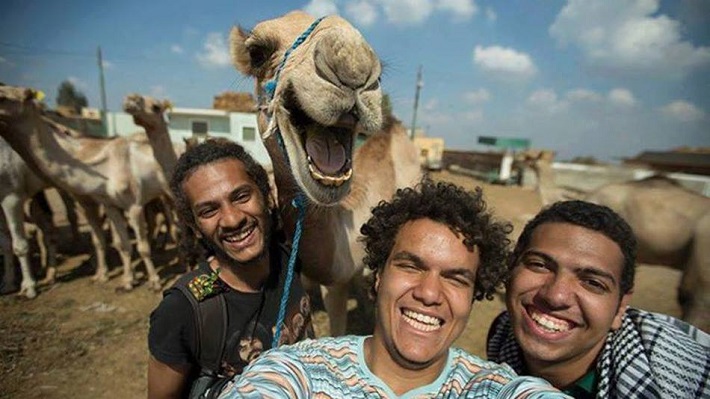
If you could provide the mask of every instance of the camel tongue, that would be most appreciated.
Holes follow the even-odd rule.
[[[342,169],[346,162],[346,152],[343,146],[332,133],[325,130],[321,131],[317,131],[309,130],[306,139],[306,152],[311,158],[316,167],[323,173],[330,175],[335,175]]]

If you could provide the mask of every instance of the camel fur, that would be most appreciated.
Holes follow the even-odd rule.
[[[251,32],[235,26],[229,35],[233,62],[239,71],[255,78],[255,93],[259,101],[258,124],[261,136],[272,160],[280,207],[287,233],[292,237],[297,213],[290,204],[298,193],[303,193],[309,202],[299,252],[304,264],[303,276],[324,285],[324,301],[330,320],[331,336],[345,333],[348,283],[362,268],[363,247],[358,241],[359,229],[369,216],[371,208],[381,201],[390,199],[397,188],[411,186],[421,179],[418,151],[400,124],[394,123],[386,130],[379,130],[382,124],[381,64],[376,54],[359,32],[338,15],[322,19],[283,62],[284,56],[294,42],[315,20],[311,15],[297,11],[275,19],[259,23]],[[272,98],[263,86],[275,77],[283,60]],[[361,147],[355,149],[355,142],[359,135],[370,135]],[[277,140],[278,135],[283,139],[284,154]]]

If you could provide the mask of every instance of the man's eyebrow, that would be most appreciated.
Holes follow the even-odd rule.
[[[613,274],[597,267],[593,266],[579,266],[574,268],[576,274],[580,274],[596,276],[610,280],[615,286],[617,283],[616,279]],[[555,259],[544,253],[533,249],[534,250],[527,250],[521,254],[520,259],[524,258],[525,256],[530,255],[537,256],[544,259],[545,262],[557,265]]]
[[[617,281],[613,274],[599,268],[590,266],[585,267],[581,267],[575,270],[578,274],[589,275],[595,276],[610,280],[614,285],[617,285]]]
[[[401,251],[394,254],[391,259],[394,260],[407,260],[412,262],[419,266],[423,265],[424,263],[420,257],[408,251]]]

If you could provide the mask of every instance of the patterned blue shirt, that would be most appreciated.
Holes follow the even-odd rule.
[[[486,361],[456,348],[450,348],[446,365],[439,377],[432,383],[417,388],[398,396],[367,367],[364,356],[364,343],[367,336],[346,336],[303,341],[291,346],[285,346],[267,352],[251,363],[242,375],[235,377],[221,392],[219,399],[240,398],[404,398],[537,398],[570,398],[553,388],[546,381],[533,377],[520,377],[508,366]]]

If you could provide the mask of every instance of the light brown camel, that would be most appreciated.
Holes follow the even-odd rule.
[[[143,212],[143,205],[165,193],[166,182],[146,139],[127,139],[123,138],[103,139],[61,134],[61,127],[43,116],[34,99],[36,92],[30,89],[0,86],[0,119],[7,127],[0,132],[9,143],[37,173],[74,196],[84,209],[92,229],[92,236],[97,252],[97,268],[95,279],[102,281],[108,280],[105,259],[105,243],[98,220],[97,204],[102,204],[116,234],[114,239],[123,263],[123,275],[122,288],[128,290],[133,289],[134,277],[131,261],[132,246],[129,240],[126,216],[135,233],[138,251],[146,267],[149,288],[160,289],[160,282],[150,255],[150,247],[146,238],[146,224]]]
[[[169,182],[177,160],[176,149],[171,140],[168,128],[167,117],[164,113],[172,108],[172,104],[167,100],[160,101],[147,96],[142,96],[138,94],[131,94],[124,99],[123,110],[133,117],[134,123],[144,128],[147,138],[157,162],[162,170],[166,182]],[[165,189],[166,196],[161,199],[163,207],[161,214],[165,217],[168,232],[173,241],[177,242],[177,226],[175,222],[174,207],[172,203],[172,194],[167,186]],[[149,225],[156,224],[148,229],[151,233],[151,237],[157,236],[153,230],[160,228],[154,217],[148,218]]]
[[[25,226],[25,204],[50,185],[35,175],[16,152],[9,145],[5,140],[0,138],[0,196],[0,204],[2,208],[2,219],[0,223],[0,232],[3,236],[4,275],[3,279],[6,289],[11,287],[14,283],[15,269],[13,259],[13,255],[18,259],[22,276],[19,294],[31,298],[36,297],[36,281],[32,275],[30,264],[30,247]],[[54,279],[56,260],[56,233],[52,220],[52,215],[40,206],[37,202],[33,201],[30,208],[33,221],[40,229],[42,238],[40,248],[44,248],[42,259],[42,266],[47,268],[48,282]]]
[[[558,201],[573,199],[580,199],[582,195],[580,191],[558,186],[555,182],[555,173],[552,164],[555,155],[555,151],[545,150],[535,150],[531,149],[516,153],[515,160],[530,168],[534,172],[537,181],[536,188],[542,207],[546,206]]]
[[[329,316],[332,336],[345,333],[348,280],[362,271],[363,247],[357,240],[360,227],[370,215],[370,209],[380,201],[390,198],[398,187],[410,186],[420,180],[421,174],[417,150],[400,124],[394,123],[385,131],[378,131],[382,123],[382,95],[380,85],[381,65],[378,57],[359,32],[339,16],[330,16],[315,24],[313,16],[297,11],[276,19],[260,23],[250,32],[234,26],[230,35],[232,57],[236,68],[256,80],[256,96],[259,100],[258,124],[261,136],[272,160],[281,209],[287,231],[292,238],[297,214],[290,204],[298,192],[303,192],[309,201],[299,253],[304,265],[303,276],[329,287],[324,292],[324,302]],[[354,145],[359,134],[371,135],[357,150]],[[276,138],[281,136],[287,159]],[[294,48],[294,43],[300,35],[300,44]]]
[[[678,289],[678,299],[682,309],[682,319],[710,333],[710,198],[695,193],[664,177],[655,176],[640,180],[606,185],[589,194],[585,200],[608,206],[621,215],[631,226],[638,240],[638,262],[668,266],[682,271],[681,283]]]

